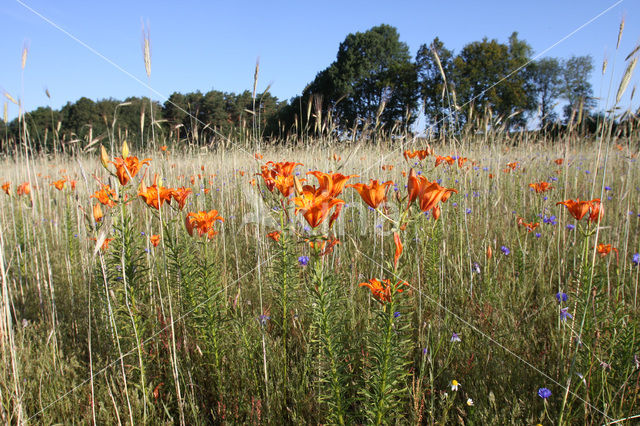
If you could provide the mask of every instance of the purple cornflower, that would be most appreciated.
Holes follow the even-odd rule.
[[[606,191],[610,191],[613,189],[609,186],[605,186],[604,188]]]
[[[270,316],[264,315],[260,315],[259,317],[259,321],[263,327],[264,326],[265,326],[268,320],[270,320]]]
[[[559,304],[561,302],[565,302],[568,300],[568,296],[566,293],[562,292],[558,292],[555,296]]]
[[[466,210],[466,214],[469,214],[473,211],[469,208],[467,209]]]
[[[551,392],[548,388],[543,387],[538,389],[538,396],[546,400],[546,399],[550,397],[552,393]]]
[[[401,316],[401,313],[397,311],[395,312],[394,313],[394,318],[397,318]]]
[[[542,237],[541,236],[541,233],[535,233],[535,237],[538,238]]]
[[[451,342],[461,342],[461,339],[456,332],[453,332],[451,339]]]
[[[545,215],[543,218],[543,223],[552,225],[556,225],[557,223],[555,214],[548,217]]]
[[[309,262],[309,257],[307,256],[300,256],[299,258],[298,256],[298,261],[299,265],[304,266],[306,266]]]
[[[501,245],[501,250],[504,255],[509,255],[510,253],[510,249],[507,247],[503,245],[502,247]]]
[[[570,319],[574,317],[568,312],[569,307],[564,307],[566,308],[562,308],[560,312],[560,318],[563,322],[564,321],[568,318]]]
[[[571,224],[567,224],[566,227],[569,230],[571,230],[575,229],[575,225]]]
[[[640,253],[635,253],[632,258],[632,262],[637,266],[640,265]]]

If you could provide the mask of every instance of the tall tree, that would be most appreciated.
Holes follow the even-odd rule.
[[[531,48],[525,41],[518,39],[516,32],[510,36],[508,45],[502,44],[495,39],[489,41],[486,37],[481,41],[467,44],[454,59],[454,81],[460,106],[473,103],[477,109],[487,110],[491,109],[492,113],[505,119],[512,117],[509,121],[511,125],[523,124],[525,120],[525,113],[536,107],[530,80],[530,69],[526,65],[531,53]]]
[[[565,121],[570,118],[574,110],[579,110],[582,106],[582,111],[583,115],[587,115],[592,108],[597,104],[593,96],[593,91],[591,83],[589,81],[590,75],[593,69],[593,60],[590,55],[578,56],[575,55],[562,62],[562,86],[561,90],[562,96],[568,103],[564,108]]]
[[[428,47],[426,44],[421,45],[416,56],[416,65],[417,69],[419,90],[424,112],[429,123],[438,131],[442,122],[449,113],[452,106],[450,100],[447,96],[448,85],[453,77],[453,52],[445,48],[443,43],[437,36]]]
[[[362,33],[349,34],[340,45],[335,62],[326,69],[320,72],[303,93],[303,99],[307,99],[312,93],[319,104],[321,98],[325,110],[333,109],[342,128],[351,128],[361,120],[373,123],[379,118],[381,126],[389,128],[396,122],[404,120],[408,111],[412,116],[406,124],[413,122],[417,108],[417,76],[415,66],[411,61],[408,46],[399,40],[399,35],[394,27],[382,24]]]
[[[541,126],[544,128],[557,119],[557,114],[554,110],[554,106],[558,99],[561,93],[561,77],[562,69],[559,60],[555,58],[544,58],[535,62],[532,71],[532,83],[536,94],[537,102],[541,118]]]

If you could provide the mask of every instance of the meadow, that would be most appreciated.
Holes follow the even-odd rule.
[[[171,143],[136,153],[115,136],[106,150],[75,156],[19,154],[2,160],[0,206],[1,327],[0,421],[9,424],[607,424],[638,421],[640,384],[638,283],[640,274],[640,168],[637,163],[638,139],[609,133],[606,122],[597,138],[583,136],[574,130],[556,137],[524,133],[463,134],[459,139],[425,140],[395,138],[341,141],[313,137],[298,144],[244,145],[208,150]]]

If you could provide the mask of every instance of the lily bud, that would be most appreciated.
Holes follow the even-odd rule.
[[[129,149],[128,145],[126,141],[124,141],[122,145],[122,158],[125,159],[128,157],[129,157]]]
[[[486,251],[486,255],[487,259],[491,259],[492,257],[492,247],[490,246],[488,246]]]
[[[439,205],[436,205],[433,209],[433,216],[435,220],[438,220],[441,214],[441,210]]]
[[[108,154],[107,153],[107,152],[103,145],[101,145],[101,162],[104,168],[108,170],[109,166],[110,159]]]
[[[93,210],[93,217],[95,221],[95,222],[99,222],[102,220],[103,216],[103,214],[100,203],[98,203],[94,205]]]

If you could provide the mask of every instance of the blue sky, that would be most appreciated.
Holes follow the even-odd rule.
[[[1,9],[0,51],[4,66],[0,68],[0,89],[21,100],[27,111],[46,104],[58,108],[83,96],[96,100],[110,97],[121,99],[131,96],[149,96],[161,102],[174,91],[183,92],[217,90],[239,92],[252,87],[256,58],[260,58],[259,92],[271,83],[271,93],[281,99],[288,99],[296,95],[323,69],[334,60],[339,45],[348,33],[363,31],[382,23],[394,25],[414,56],[421,44],[439,37],[448,48],[458,52],[467,43],[487,37],[504,43],[514,30],[532,46],[537,55],[617,2],[619,0],[547,1],[368,1],[246,1],[242,2],[216,1],[133,1],[5,0]],[[640,40],[640,1],[625,0],[544,55],[562,58],[590,54],[594,60],[592,82],[596,96],[614,95],[625,67],[624,58]],[[142,54],[142,21],[149,24],[152,49],[152,77],[147,81]],[[24,6],[34,10],[126,71],[129,75],[115,67]],[[626,21],[620,50],[616,52],[618,26],[623,15]],[[22,47],[26,44],[30,49],[23,77],[20,66]],[[610,70],[602,78],[601,67],[606,54]],[[9,117],[17,116],[17,106],[9,105]],[[636,73],[627,91],[639,80]],[[44,95],[45,88],[51,92],[51,101]],[[149,84],[153,92],[132,77]],[[613,89],[608,89],[613,74]]]

